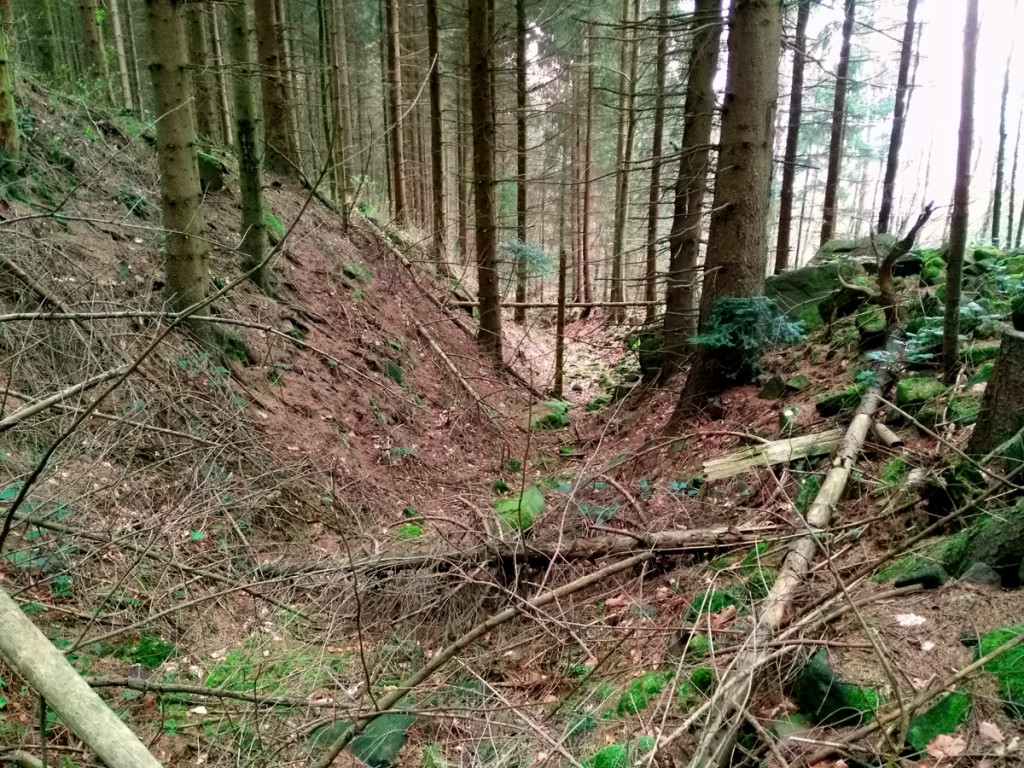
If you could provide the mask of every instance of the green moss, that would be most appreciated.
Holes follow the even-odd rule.
[[[396,529],[393,535],[396,540],[409,540],[418,538],[423,535],[423,529],[421,526],[414,524],[404,524]]]
[[[821,483],[821,478],[816,475],[808,475],[799,481],[799,491],[795,503],[796,510],[801,514],[806,514],[809,507],[820,491]]]
[[[531,427],[534,430],[558,429],[568,427],[570,423],[569,410],[569,402],[560,400],[552,400],[537,404],[533,408]]]
[[[972,387],[977,384],[982,383],[988,383],[991,379],[994,366],[993,362],[986,362],[979,367],[971,377],[968,382],[968,387]]]
[[[978,395],[967,394],[953,397],[950,401],[947,409],[948,417],[953,424],[964,425],[974,424],[977,420],[981,407],[981,397]]]
[[[929,377],[912,377],[901,380],[897,385],[896,399],[897,405],[904,406],[922,403],[940,396],[945,393],[946,388],[941,382]]]
[[[676,693],[678,705],[685,710],[703,696],[712,686],[714,682],[714,670],[709,666],[699,666],[687,677],[683,678],[677,687]]]
[[[746,580],[746,585],[750,599],[754,600],[758,600],[762,599],[768,595],[774,583],[776,572],[767,568],[760,568],[751,573]]]
[[[522,495],[511,499],[495,499],[492,503],[498,518],[505,526],[517,530],[529,530],[534,523],[546,511],[546,501],[537,484],[526,489]]]
[[[967,719],[971,710],[971,697],[965,693],[955,692],[945,696],[929,709],[911,720],[907,734],[907,743],[918,753],[923,752],[928,743],[938,735],[954,733],[959,725]]]
[[[793,683],[791,693],[801,710],[817,723],[837,725],[857,725],[872,717],[881,700],[879,693],[870,687],[840,681],[829,665],[826,651],[822,649],[811,656]]]
[[[902,457],[896,457],[888,462],[883,469],[880,479],[883,485],[892,487],[897,485],[903,478],[907,471],[907,463]]]
[[[625,744],[614,744],[607,746],[582,762],[583,768],[625,768],[644,753],[652,749],[655,743],[653,737],[641,736]]]
[[[998,356],[1000,348],[998,344],[982,344],[968,347],[962,350],[962,357],[969,363],[973,365],[978,365],[990,361],[995,360]]]
[[[1014,719],[1024,720],[1024,643],[1001,655],[984,666],[984,670],[996,676],[1006,713]],[[997,629],[980,637],[976,652],[976,658],[981,658],[1024,632],[1024,624]]]
[[[862,392],[859,386],[852,385],[842,390],[833,392],[820,396],[817,401],[816,408],[821,416],[828,418],[851,412],[857,408],[862,398]]]
[[[739,567],[740,573],[744,576],[750,576],[757,572],[760,568],[762,564],[762,559],[772,545],[768,542],[759,542],[748,551],[740,562]]]
[[[945,537],[925,547],[917,553],[899,559],[889,564],[875,575],[875,580],[883,582],[897,579],[925,565],[940,564],[953,575],[959,575],[966,566],[962,564],[971,544],[972,532],[968,528],[953,535]]]
[[[729,606],[739,606],[740,598],[731,589],[722,589],[720,590],[710,590],[703,593],[692,601],[686,615],[686,620],[691,621],[706,613],[717,613]]]
[[[713,646],[711,639],[707,635],[695,634],[690,635],[686,648],[685,658],[699,658],[712,651]]]
[[[662,672],[648,673],[632,681],[615,705],[615,714],[620,717],[636,714],[646,708],[656,696],[664,690],[665,686],[673,677],[673,672]]]

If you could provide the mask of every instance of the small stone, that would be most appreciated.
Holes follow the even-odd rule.
[[[759,397],[763,399],[774,400],[782,398],[787,393],[787,382],[778,376],[774,376],[765,383],[759,393]]]
[[[810,381],[808,377],[804,375],[796,375],[786,379],[785,384],[787,388],[796,391],[800,391],[805,389],[810,386]]]
[[[990,586],[1001,587],[1002,583],[1001,577],[995,570],[985,563],[981,562],[974,562],[963,574],[958,580],[962,582],[983,586]]]
[[[946,583],[950,579],[949,575],[941,565],[935,564],[931,564],[922,566],[907,573],[894,582],[896,588],[918,584],[927,589],[936,589]]]

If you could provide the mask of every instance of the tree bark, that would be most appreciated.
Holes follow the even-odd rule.
[[[97,13],[98,8],[96,0],[80,0],[79,6],[83,37],[90,75],[93,79],[102,81],[103,86],[108,94],[110,89],[107,63]]]
[[[987,455],[1018,433],[1024,425],[1024,333],[1016,330],[1008,330],[1003,333],[999,354],[995,362],[991,378],[985,390],[980,414],[966,452],[977,457]]]
[[[0,589],[0,635],[0,653],[16,673],[38,693],[69,728],[110,768],[160,768],[160,764],[139,739],[77,672],[64,656],[32,622],[5,590]]]
[[[776,106],[782,25],[782,6],[773,0],[736,0],[731,8],[728,44],[729,64],[721,126],[717,179],[709,234],[698,329],[705,330],[717,298],[724,296],[742,297],[758,295],[763,291],[767,258],[767,238],[766,223],[770,193],[773,117]],[[722,389],[721,372],[715,359],[700,345],[670,427],[675,427],[683,416],[699,406],[701,399]]]
[[[395,221],[401,226],[405,224],[407,219],[406,200],[404,136],[404,123],[401,94],[402,83],[398,5],[397,0],[385,0],[387,23],[387,56],[389,107],[391,115],[390,135],[392,191]]]
[[[54,22],[51,0],[38,0],[36,4],[35,13],[31,15],[33,30],[33,40],[35,51],[35,61],[42,74],[52,77],[56,76],[58,72],[57,62],[58,54],[56,49],[57,41],[57,34]]]
[[[206,298],[209,285],[209,247],[206,240],[197,159],[196,133],[192,104],[192,88],[184,21],[185,3],[181,0],[146,0],[149,24],[151,60],[150,69],[157,114],[161,116],[156,124],[163,224],[167,234],[165,265],[165,293],[169,310],[180,311]]]
[[[342,228],[347,234],[350,222],[347,196],[349,183],[349,133],[344,104],[347,87],[347,55],[344,34],[345,7],[343,0],[335,0],[327,3],[324,9],[324,18],[328,52],[329,78],[329,105],[330,111],[328,123],[328,160],[331,165],[331,174],[337,193],[337,200],[341,209]]]
[[[661,188],[661,173],[664,123],[665,82],[669,28],[668,18],[669,4],[668,0],[660,0],[659,4],[655,69],[655,100],[653,118],[653,131],[651,157],[652,164],[648,203],[648,226],[647,231],[645,288],[644,297],[646,301],[654,302],[657,296],[657,267]],[[656,306],[652,303],[648,307],[644,320],[648,325],[653,324],[656,316]]]
[[[1004,182],[1006,140],[1007,136],[1006,117],[1010,73],[1012,61],[1012,46],[1004,72],[1001,94],[995,181],[992,200],[991,242],[995,246],[1000,246],[1000,236],[1002,205],[1002,198]]]
[[[897,81],[893,119],[881,200],[877,230],[880,234],[888,232],[893,205],[895,186],[899,165],[899,156],[907,114],[910,68],[914,55],[915,16],[918,0],[908,0],[906,20],[904,30]]]
[[[146,118],[146,99],[143,93],[143,88],[145,83],[140,70],[140,64],[132,11],[132,2],[130,0],[123,5],[126,34],[127,55],[130,63],[129,73],[133,92],[135,96],[139,117]]]
[[[197,132],[199,136],[215,141],[219,139],[211,79],[209,66],[211,61],[208,43],[207,19],[202,5],[192,3],[187,6],[186,15],[188,31],[188,44],[192,67],[192,79]]]
[[[492,88],[493,18],[489,0],[468,0],[468,25],[469,43],[475,203],[475,235],[478,276],[478,297],[480,301],[480,321],[479,340],[499,367],[503,365],[499,275],[497,265],[497,247],[494,156],[496,130],[495,126]]]
[[[782,170],[775,264],[774,273],[779,274],[790,268],[790,245],[796,165],[802,116],[804,71],[806,59],[807,28],[812,0],[799,0],[793,48],[793,66],[786,141]]]
[[[1014,216],[1016,199],[1016,180],[1018,169],[1022,124],[1024,124],[1024,109],[1022,109],[1018,117],[1017,132],[1010,175],[1007,214],[1007,223],[1005,245],[1007,249],[1014,247]]]
[[[0,32],[0,161],[3,165],[18,164],[21,158],[21,146],[11,65],[8,54],[8,43],[6,29]]]
[[[297,152],[289,126],[291,122],[289,116],[290,105],[286,96],[283,67],[277,31],[277,23],[274,0],[254,0],[256,37],[259,62],[266,149],[263,155],[265,167],[269,170],[290,177],[296,177],[299,172]]]
[[[628,218],[632,156],[636,125],[636,90],[638,37],[633,20],[638,14],[640,0],[623,0],[623,36],[620,60],[619,126],[612,264],[609,298],[612,303],[624,302],[625,260],[625,237]],[[613,323],[621,323],[625,318],[625,311],[615,308],[610,315]]]
[[[692,22],[692,35],[684,109],[679,171],[675,184],[673,218],[669,239],[670,255],[664,323],[663,376],[671,376],[679,367],[689,338],[696,330],[696,284],[698,280],[697,264],[699,254],[703,207],[706,192],[715,99],[714,80],[717,72],[722,24],[722,0],[698,0]]]
[[[209,4],[203,9],[207,12],[212,56],[212,63],[215,69],[214,77],[216,85],[217,107],[221,136],[226,144],[234,143],[234,133],[231,123],[231,111],[229,107],[230,91],[228,85],[220,27],[219,4]],[[254,71],[251,76],[256,76]]]
[[[254,60],[251,41],[251,29],[246,3],[239,2],[227,4],[228,42],[234,70],[234,109],[236,121],[236,141],[239,163],[239,175],[242,203],[242,239],[239,249],[243,253],[242,269],[249,271],[262,264],[266,256],[267,238],[262,197],[262,174],[258,138],[259,113],[253,88],[258,75],[258,68]],[[266,264],[252,275],[253,282],[269,295],[273,290],[271,272]]]
[[[430,140],[433,222],[433,256],[438,276],[444,278],[451,277],[447,259],[446,236],[447,225],[445,212],[446,190],[444,167],[441,61],[439,38],[439,25],[438,0],[427,0],[428,57],[430,61],[429,87],[430,107]]]
[[[517,143],[517,237],[520,242],[525,244],[527,240],[527,208],[528,204],[527,189],[527,73],[526,44],[527,26],[526,21],[525,0],[516,0],[516,119]],[[516,303],[525,303],[527,298],[527,264],[520,254],[515,263],[516,275]],[[521,326],[526,323],[526,309],[517,306],[514,311],[514,321]],[[560,254],[560,260],[564,257]]]
[[[593,163],[594,143],[595,101],[595,72],[594,27],[592,22],[588,27],[587,38],[587,111],[585,139],[585,147],[582,212],[581,245],[581,266],[584,303],[593,302],[593,285],[590,263],[591,259],[590,248],[591,239],[592,205],[594,178]]]
[[[950,224],[949,253],[947,264],[945,313],[942,345],[944,379],[948,386],[954,383],[958,369],[959,335],[959,317],[964,259],[968,234],[968,226],[971,156],[973,145],[973,115],[978,34],[978,0],[968,0],[963,45],[963,64],[961,90],[961,111],[958,142],[953,207]]]
[[[119,0],[107,0],[114,34],[115,50],[122,97],[124,107],[130,112],[134,109],[133,95],[130,80],[119,8]]]
[[[828,169],[826,178],[820,243],[824,244],[834,237],[837,214],[838,191],[842,158],[846,109],[845,105],[848,86],[848,77],[852,39],[855,18],[856,0],[845,0],[844,22],[842,32],[842,40],[836,78],[835,95],[833,106],[828,159]]]

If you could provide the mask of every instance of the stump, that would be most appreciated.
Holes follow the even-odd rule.
[[[968,446],[968,453],[978,456],[987,455],[1018,433],[1024,426],[1024,331],[1008,330],[1003,333],[999,354],[995,362],[991,378],[986,388],[978,420]]]

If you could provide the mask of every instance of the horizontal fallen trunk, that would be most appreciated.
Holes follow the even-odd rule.
[[[845,434],[844,429],[833,429],[824,432],[792,438],[786,438],[750,446],[731,454],[703,462],[703,474],[706,481],[728,478],[756,468],[794,461],[803,458],[831,453],[839,446]]]
[[[622,302],[566,302],[563,306],[567,309],[623,308],[657,306],[663,305],[663,301],[626,301]],[[556,302],[502,302],[501,308],[544,309],[555,309],[560,305]],[[454,301],[447,304],[450,306],[464,308],[473,308],[479,306],[479,301]]]
[[[782,526],[739,527],[722,526],[713,528],[630,534],[614,534],[571,540],[508,544],[499,542],[461,550],[448,550],[406,555],[385,554],[339,564],[338,569],[363,574],[370,574],[422,568],[451,568],[471,563],[475,564],[511,560],[574,560],[634,554],[642,550],[668,554],[675,552],[699,552],[734,546],[748,545],[776,537],[782,530]],[[295,575],[331,568],[330,562],[318,561],[298,564],[269,563],[256,567],[263,576]]]
[[[767,652],[766,648],[790,610],[793,598],[809,572],[821,537],[827,534],[835,510],[846,487],[851,472],[873,423],[873,415],[880,405],[882,392],[889,379],[888,372],[880,372],[878,384],[866,392],[846,433],[818,494],[806,514],[807,532],[792,543],[771,590],[760,606],[758,621],[745,640],[745,649],[738,653],[730,669],[724,674],[712,701],[711,711],[702,730],[698,744],[688,764],[688,768],[717,768],[728,765],[745,712],[756,685],[756,672]]]

